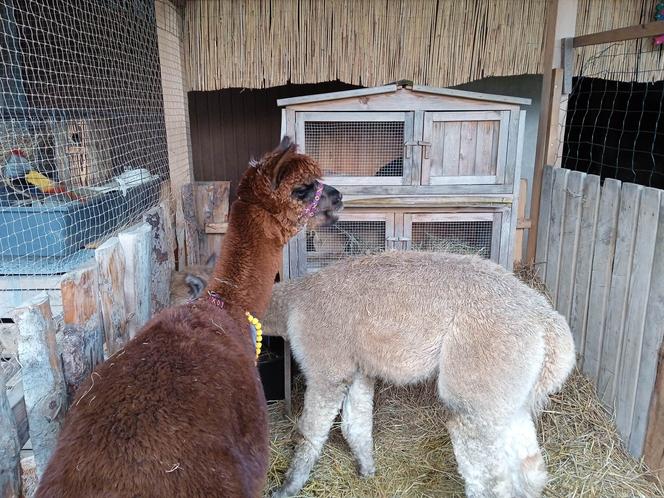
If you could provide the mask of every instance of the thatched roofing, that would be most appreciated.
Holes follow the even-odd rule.
[[[232,87],[260,88],[293,83],[307,83],[336,80],[367,86],[375,86],[402,79],[408,79],[423,85],[445,87],[464,83],[485,77],[541,73],[541,53],[546,4],[545,0],[191,0],[185,6],[185,46],[191,90],[213,90]],[[652,21],[655,2],[648,0],[578,0],[577,35]],[[631,79],[637,63],[641,71],[664,67],[660,50],[644,56],[626,56],[621,54],[643,49],[650,41],[645,39],[640,45],[635,41],[625,43],[618,57],[601,57],[598,64],[613,71],[618,79]],[[595,46],[577,51],[580,64],[596,51]],[[639,79],[654,79],[654,74],[644,73]],[[602,67],[593,69],[595,73],[602,73]]]

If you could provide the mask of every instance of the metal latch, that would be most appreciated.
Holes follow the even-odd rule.
[[[430,155],[430,148],[432,144],[430,142],[419,140],[416,145],[422,146],[424,149],[424,157],[425,159],[429,159]]]

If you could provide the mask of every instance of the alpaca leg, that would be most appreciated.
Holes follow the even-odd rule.
[[[338,412],[346,390],[346,385],[342,383],[333,385],[312,383],[306,387],[304,408],[298,424],[301,438],[296,447],[294,457],[281,488],[273,494],[273,498],[279,498],[292,496],[298,493],[305,484],[314,465],[318,459],[331,427]]]
[[[342,406],[342,421],[341,426],[342,432],[352,451],[357,461],[360,474],[365,477],[369,477],[375,475],[375,468],[373,456],[372,426],[373,412],[374,380],[361,374],[357,374],[349,389]]]
[[[465,481],[466,493],[469,498],[481,497],[486,498],[535,498],[540,496],[547,479],[544,463],[536,438],[535,427],[527,411],[523,410],[516,414],[508,420],[500,420],[464,415],[455,415],[447,422],[459,471]]]

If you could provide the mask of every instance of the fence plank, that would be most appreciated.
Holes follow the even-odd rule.
[[[540,211],[537,236],[535,267],[540,278],[544,280],[546,276],[548,240],[550,220],[552,196],[553,176],[553,167],[544,165],[543,172],[540,205]]]
[[[41,476],[55,447],[66,409],[66,390],[56,345],[56,328],[53,321],[48,295],[42,294],[14,312],[20,335],[18,347],[21,366],[23,390],[30,432],[37,470],[37,475]]]
[[[574,281],[580,228],[581,224],[581,215],[583,188],[585,173],[570,170],[567,180],[566,197],[562,230],[561,255],[561,268],[559,272],[556,305],[557,310],[569,321],[574,289]]]
[[[583,372],[596,382],[599,374],[602,346],[604,339],[604,331],[608,302],[617,231],[617,224],[620,201],[621,182],[613,179],[605,179],[601,192],[594,252],[592,264],[591,281],[584,353]]]
[[[616,422],[619,433],[623,436],[624,441],[629,441],[638,379],[640,374],[640,363],[646,311],[650,289],[652,266],[654,259],[660,201],[660,193],[657,189],[645,188],[642,192],[639,208],[634,249],[629,286],[622,347],[616,383]]]
[[[122,348],[129,338],[127,332],[127,320],[125,312],[124,284],[125,264],[120,244],[117,237],[112,237],[95,250],[95,258],[97,262],[98,280],[98,287],[101,316],[108,355],[110,356]]]
[[[0,372],[0,497],[17,497],[21,496],[20,454],[21,446],[19,439],[17,426],[7,394],[6,389],[6,379],[2,372]]]
[[[567,182],[569,170],[560,168],[555,168],[554,173],[548,242],[547,255],[547,265],[545,281],[546,286],[550,293],[555,308],[556,307],[561,258],[563,221],[564,219],[567,194]]]
[[[592,264],[597,230],[597,222],[600,194],[600,178],[596,175],[588,175],[584,178],[580,228],[574,278],[574,289],[570,314],[569,323],[574,336],[577,355],[579,355],[579,368],[583,366],[585,345],[586,323],[590,290]]]
[[[124,257],[125,267],[124,285],[125,303],[125,311],[127,315],[127,333],[131,340],[141,328],[149,319],[151,315],[151,300],[150,289],[152,237],[150,224],[142,223],[119,233],[118,237]]]
[[[617,231],[617,235],[605,329],[605,335],[602,347],[602,354],[597,386],[597,391],[600,398],[606,407],[613,407],[616,391],[618,370],[622,347],[629,286],[640,197],[643,186],[628,183],[622,185]]]
[[[628,447],[632,455],[644,456],[651,469],[664,469],[664,349],[662,347],[664,336],[664,268],[664,195],[660,195],[660,201],[657,234],[648,300],[644,326],[643,345],[641,349],[640,372],[637,386],[631,434]],[[664,470],[661,470],[661,477],[664,478]],[[658,361],[660,373],[657,377]]]

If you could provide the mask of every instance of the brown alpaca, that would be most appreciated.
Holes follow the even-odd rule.
[[[320,195],[321,168],[284,139],[281,146],[248,169],[238,187],[238,199],[233,204],[220,258],[203,297],[195,302],[165,310],[153,318],[125,348],[111,357],[93,373],[89,382],[80,388],[64,426],[56,448],[36,493],[37,498],[160,498],[258,497],[263,490],[269,457],[266,405],[255,363],[255,351],[245,311],[261,317],[265,312],[285,242],[303,225],[303,216],[313,210],[315,191],[320,198],[315,222],[333,222],[341,205],[341,194],[327,185]],[[207,295],[224,300],[219,305]]]

